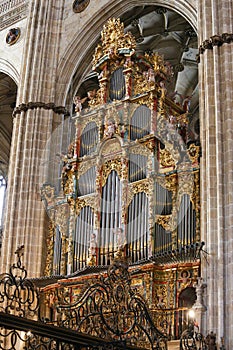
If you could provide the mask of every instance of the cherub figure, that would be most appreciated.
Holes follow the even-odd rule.
[[[109,119],[107,122],[106,128],[104,134],[107,137],[111,137],[109,138],[113,137],[113,136],[115,133],[116,129],[116,125],[114,121],[115,120]]]
[[[114,232],[116,235],[116,239],[117,249],[123,249],[126,243],[125,240],[125,235],[122,228],[118,228],[114,230]]]
[[[81,112],[83,104],[87,99],[87,97],[82,98],[78,95],[76,95],[73,99],[73,101],[75,105],[75,112]]]
[[[150,83],[154,83],[155,81],[155,74],[153,69],[151,68],[149,68],[147,74],[149,84]]]

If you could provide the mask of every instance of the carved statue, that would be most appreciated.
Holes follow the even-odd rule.
[[[104,134],[105,136],[110,138],[114,136],[113,135],[115,134],[116,129],[116,125],[114,120],[110,119],[109,119],[106,124]]]

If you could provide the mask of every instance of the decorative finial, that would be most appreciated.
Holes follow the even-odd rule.
[[[124,33],[124,24],[120,22],[120,19],[111,18],[103,28],[101,35],[101,43],[97,47],[93,59],[94,70],[102,61],[104,56],[105,57],[111,58],[118,57],[121,51],[130,55],[134,53],[136,48],[136,40],[130,32]]]
[[[19,259],[21,257],[24,255],[24,245],[20,245],[22,246],[18,246],[17,251],[16,249],[15,253]]]

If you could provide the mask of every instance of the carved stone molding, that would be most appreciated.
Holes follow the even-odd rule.
[[[213,49],[214,46],[221,46],[226,43],[228,44],[232,42],[233,42],[233,33],[224,33],[221,35],[214,35],[210,37],[210,38],[203,41],[199,48],[199,55],[197,56],[197,60],[199,63],[200,59],[200,55],[204,53],[206,49]]]
[[[18,22],[27,17],[29,2],[28,0],[18,0],[16,5],[15,2],[8,0],[4,0],[6,1],[1,2],[0,9],[0,30],[2,30],[8,27],[13,25],[13,24]]]
[[[23,103],[19,105],[16,107],[15,108],[13,112],[13,117],[14,117],[22,112],[26,112],[30,109],[42,108],[46,110],[52,110],[57,114],[65,114],[63,115],[68,116],[70,115],[69,111],[67,111],[66,107],[62,106],[57,106],[53,103],[35,102],[30,102],[26,103]]]

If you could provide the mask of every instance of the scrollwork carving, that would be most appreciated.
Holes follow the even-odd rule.
[[[146,180],[141,180],[137,182],[130,184],[128,190],[127,206],[130,204],[135,194],[140,193],[138,192],[143,192],[147,194],[148,196],[153,190],[152,181],[149,179],[144,179]]]
[[[156,176],[156,181],[163,187],[170,191],[175,192],[176,192],[177,188],[178,181],[177,174],[175,173],[167,176]]]
[[[93,195],[89,196],[84,197],[86,198],[78,199],[76,201],[76,211],[75,211],[77,216],[79,215],[81,211],[84,207],[89,206],[95,210],[95,209],[97,206],[97,201],[98,199],[96,195]]]
[[[165,167],[175,167],[175,160],[173,158],[171,153],[165,148],[166,149],[160,149],[160,164]]]
[[[115,170],[120,178],[121,178],[122,174],[122,163],[121,158],[114,158],[116,159],[106,161],[103,165],[102,172],[102,185],[103,187],[106,183],[108,177],[111,172],[111,171]]]
[[[162,215],[156,215],[156,223],[162,226],[165,230],[169,231],[171,230],[172,216],[173,215],[166,215],[160,216]]]
[[[192,164],[199,165],[200,150],[200,146],[193,144],[191,144],[188,149],[188,154],[190,159],[192,163]]]

